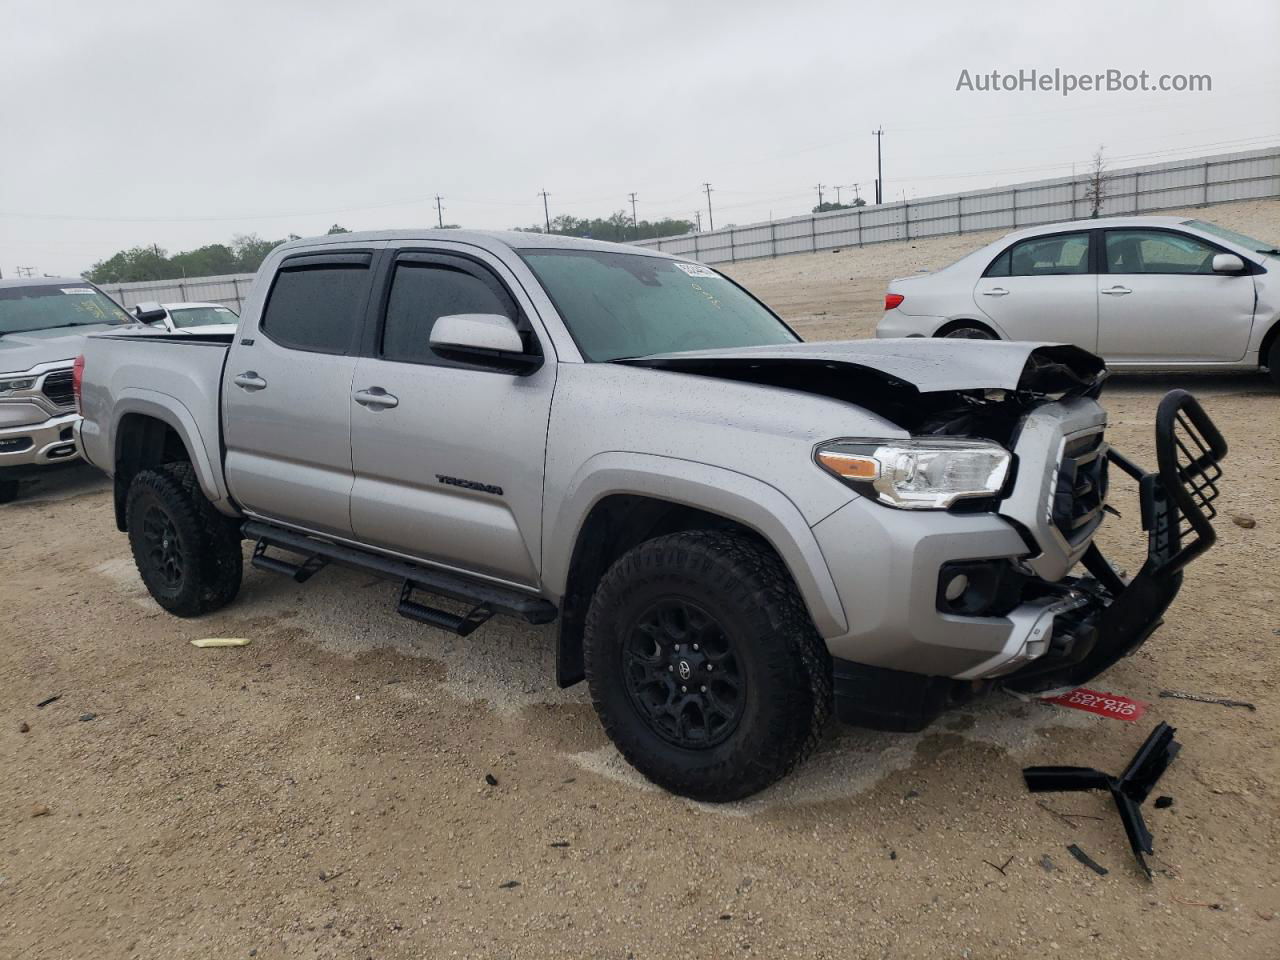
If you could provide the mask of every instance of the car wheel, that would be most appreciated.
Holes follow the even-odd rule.
[[[12,501],[17,498],[19,490],[19,482],[17,478],[0,476],[0,503],[7,503]]]
[[[948,339],[961,339],[992,340],[997,339],[990,331],[984,328],[972,325],[963,325],[951,329],[941,336]]]
[[[236,522],[217,512],[201,492],[190,464],[178,463],[140,472],[130,484],[126,504],[126,522],[130,544],[138,571],[151,596],[167,611],[181,617],[197,616],[218,609],[233,600],[241,585],[243,557]]]
[[[1280,336],[1277,336],[1271,343],[1267,354],[1266,361],[1270,377],[1273,383],[1280,388]]]
[[[750,796],[786,775],[815,746],[832,708],[830,658],[784,565],[767,546],[743,534],[720,531],[691,531],[660,537],[635,547],[616,561],[600,582],[588,610],[584,641],[585,666],[593,703],[607,733],[624,757],[651,781],[675,793],[702,801],[727,802]]]

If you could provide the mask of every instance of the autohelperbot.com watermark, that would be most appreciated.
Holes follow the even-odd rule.
[[[1092,73],[1077,73],[1056,68],[1049,70],[1026,68],[1015,71],[971,71],[966,68],[961,71],[954,90],[972,92],[1041,92],[1058,93],[1064,97],[1076,92],[1184,92],[1199,93],[1212,91],[1212,76],[1208,74],[1172,73],[1154,74],[1145,70],[1130,72],[1114,68]]]

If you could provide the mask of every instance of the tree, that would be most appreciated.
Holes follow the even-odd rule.
[[[570,215],[560,215],[551,220],[551,233],[555,234],[620,242],[682,235],[692,232],[693,224],[689,221],[666,218],[656,221],[641,220],[633,225],[630,214],[623,210],[618,210],[606,218],[581,219]],[[544,233],[544,226],[535,224],[527,227],[515,227],[518,232]]]
[[[1090,208],[1090,218],[1099,218],[1104,201],[1108,198],[1108,179],[1103,149],[1101,145],[1093,156],[1084,195],[1084,199]]]
[[[135,247],[119,252],[107,259],[94,264],[83,276],[96,283],[117,283],[169,279],[174,275],[165,252],[156,245]]]
[[[349,233],[352,231],[335,223],[326,231],[326,235],[333,235]]]
[[[859,197],[849,203],[824,202],[812,208],[812,213],[820,213],[848,209],[852,209],[866,205],[866,201]]]

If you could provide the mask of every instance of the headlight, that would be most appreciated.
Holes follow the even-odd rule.
[[[24,377],[22,378],[0,378],[0,395],[31,389],[35,383],[35,378],[31,377]]]
[[[902,509],[945,509],[961,499],[996,495],[1003,488],[1011,461],[1010,453],[997,444],[978,440],[927,439],[913,440],[858,440],[834,441],[820,446],[814,454],[818,464],[844,482],[884,504]]]

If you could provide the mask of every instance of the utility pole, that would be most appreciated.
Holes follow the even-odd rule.
[[[859,186],[861,186],[857,183],[853,183],[853,187],[855,191],[855,201],[860,199]]]
[[[700,210],[695,210],[694,214],[696,226],[695,228],[695,232],[702,232],[702,227],[701,214]]]
[[[835,185],[834,188],[837,194],[837,200],[836,202],[837,206],[841,206],[841,189],[842,189],[840,185]]]
[[[714,222],[711,201],[711,196],[712,188],[709,182],[703,184],[706,193],[708,206],[708,216],[709,230],[714,232]]]
[[[436,195],[435,198],[437,208],[438,220],[438,227],[443,229],[442,208],[441,204],[442,198],[440,195]]]
[[[823,192],[824,185],[819,182],[816,186],[818,197],[818,205],[820,208],[823,204]]]
[[[638,222],[636,212],[636,200],[637,194],[632,191],[629,195],[633,213],[633,229],[635,232],[637,238],[638,236]]]
[[[544,213],[546,233],[550,234],[551,232],[549,217],[548,197],[549,195],[544,187],[540,194],[544,202]]]
[[[877,171],[875,201],[878,206],[882,201],[883,180],[882,167],[882,157],[881,144],[883,133],[882,127],[871,133],[877,138]]]

